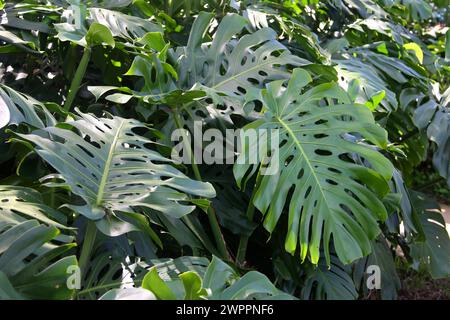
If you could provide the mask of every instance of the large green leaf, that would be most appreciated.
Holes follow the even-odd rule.
[[[316,265],[318,261],[321,242],[323,245],[326,258],[329,264],[329,246],[333,243],[338,256],[345,264],[370,253],[370,240],[375,238],[379,233],[378,221],[384,221],[388,215],[380,199],[389,191],[387,182],[392,176],[393,166],[384,156],[365,143],[363,139],[381,148],[386,147],[386,132],[374,123],[370,110],[365,106],[351,103],[347,94],[337,84],[329,83],[316,86],[309,90],[305,88],[311,81],[310,75],[304,70],[296,69],[286,88],[283,81],[272,82],[257,97],[262,103],[265,110],[264,118],[250,124],[243,129],[278,130],[279,141],[267,151],[267,143],[249,144],[244,140],[241,154],[234,168],[235,176],[239,186],[255,173],[257,167],[252,165],[250,155],[259,154],[258,164],[261,164],[263,156],[268,158],[260,169],[261,181],[257,187],[253,204],[264,214],[264,226],[270,233],[274,230],[283,212],[284,206],[288,207],[288,231],[285,244],[285,250],[293,254],[300,243],[300,256],[302,260],[309,254],[310,260]],[[352,160],[352,154],[358,154],[370,163],[370,167],[359,164]],[[263,175],[268,166],[272,166],[271,174]],[[350,139],[350,134],[355,134],[362,139]],[[279,152],[275,158],[275,148],[279,148]],[[269,150],[272,158],[267,157]]]
[[[63,41],[70,41],[78,44],[82,46],[92,46],[106,44],[114,47],[114,42],[113,37],[119,37],[128,40],[135,40],[142,37],[149,32],[162,32],[162,28],[148,20],[135,16],[130,15],[117,11],[111,10],[104,8],[87,7],[85,3],[78,1],[73,1],[71,6],[62,14],[63,22],[54,25],[57,32],[57,37]]]
[[[380,17],[387,17],[388,15],[384,9],[374,0],[332,0],[334,1],[329,1],[330,5],[335,6],[343,11],[347,14],[351,16],[353,15],[353,10],[356,10],[358,14],[362,17],[367,17],[372,15]]]
[[[19,136],[35,144],[37,153],[46,161],[56,169],[59,174],[47,176],[47,180],[55,178],[64,182],[49,182],[49,186],[68,186],[73,193],[81,197],[86,202],[83,206],[69,205],[67,206],[90,219],[95,220],[99,229],[108,234],[116,235],[136,229],[132,224],[142,227],[147,223],[134,213],[133,207],[142,206],[179,217],[191,212],[196,207],[180,203],[190,200],[180,192],[203,197],[212,197],[216,194],[210,184],[192,180],[170,165],[172,162],[149,148],[154,142],[134,132],[140,129],[145,129],[145,125],[135,120],[116,117],[109,119],[96,117],[89,114],[82,114],[78,120],[67,122],[62,126],[45,128],[32,134]]]
[[[276,40],[276,32],[269,28],[264,28],[253,33],[245,35],[236,40],[232,38],[244,28],[247,23],[246,19],[236,14],[230,14],[224,17],[219,25],[211,43],[203,43],[204,38],[212,19],[212,14],[201,12],[192,27],[187,46],[180,49],[179,75],[180,79],[180,86],[184,88],[191,88],[194,84],[199,83],[218,92],[223,92],[232,96],[242,96],[248,88],[261,87],[267,82],[272,80],[288,78],[290,74],[285,65],[297,66],[308,65],[308,61],[292,55],[281,43]]]
[[[75,246],[72,236],[61,234],[57,227],[61,229],[69,229],[66,225],[66,217],[60,212],[44,204],[40,193],[32,189],[18,186],[0,186],[0,282],[5,281],[5,291],[8,287],[7,281],[20,295],[13,295],[9,289],[5,299],[24,299],[28,298],[55,299],[69,299],[74,291],[66,286],[66,282],[70,274],[67,273],[68,267],[78,265],[75,256],[62,256],[68,251]]]

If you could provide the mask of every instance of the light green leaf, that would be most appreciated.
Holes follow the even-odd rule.
[[[185,295],[184,300],[200,300],[207,296],[207,292],[202,286],[202,280],[198,274],[194,272],[190,271],[180,274],[179,276],[182,281],[185,291]]]
[[[382,91],[375,93],[372,97],[371,95],[370,101],[366,102],[366,106],[368,106],[369,107],[371,111],[375,111],[380,103],[381,103],[385,96],[385,92],[383,89]]]
[[[160,300],[175,300],[176,297],[171,290],[160,277],[156,268],[157,267],[152,267],[149,271],[145,276],[142,283],[142,288],[149,290]]]
[[[92,23],[85,37],[87,45],[91,47],[98,45],[107,45],[114,48],[115,46],[115,42],[112,34],[110,30],[105,26],[99,23],[93,22],[95,23]]]
[[[146,34],[139,40],[139,44],[140,43],[158,52],[160,52],[165,48],[166,44],[164,40],[163,35],[159,32],[150,32]]]
[[[413,51],[419,62],[420,63],[422,64],[423,63],[423,59],[424,57],[423,52],[420,46],[417,44],[413,42],[411,42],[403,45],[403,47],[407,50],[409,50]]]

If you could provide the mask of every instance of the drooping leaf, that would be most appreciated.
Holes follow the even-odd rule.
[[[437,145],[437,149],[433,155],[433,164],[441,176],[447,179],[447,183],[450,187],[450,108],[448,107],[450,104],[450,88],[444,94],[440,104],[433,99],[430,100],[418,106],[414,113],[414,122],[419,129],[426,130],[426,133],[429,139]]]
[[[413,20],[417,20],[419,21],[428,19],[432,16],[433,10],[433,9],[429,2],[422,0],[401,0],[402,4],[404,5],[408,8],[409,12],[410,15]]]

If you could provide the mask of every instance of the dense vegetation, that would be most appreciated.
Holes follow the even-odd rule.
[[[0,44],[0,299],[296,299],[354,299],[372,297],[394,300],[401,287],[397,267],[426,271],[434,278],[450,277],[450,242],[438,204],[430,195],[439,183],[439,199],[448,201],[450,180],[450,12],[447,0],[208,1],[110,0],[29,0],[1,2]],[[184,128],[183,143],[193,134],[198,120],[204,129],[278,130],[281,139],[275,145],[280,155],[252,163],[247,158],[259,147],[243,142],[243,151],[236,164],[198,164],[192,153],[194,147],[185,142],[188,163],[172,161],[172,131]],[[366,285],[371,265],[381,270],[381,289],[374,290]],[[271,175],[263,174],[268,165],[277,165],[278,171]],[[419,187],[417,177],[426,175]]]

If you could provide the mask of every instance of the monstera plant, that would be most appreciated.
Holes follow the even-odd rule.
[[[0,282],[0,299],[136,299],[155,300],[354,299],[370,297],[396,299],[401,283],[398,267],[424,270],[436,279],[450,277],[450,241],[436,199],[445,202],[450,194],[450,32],[444,27],[448,9],[441,2],[368,0],[364,1],[171,1],[147,0],[133,1],[26,0],[0,2]],[[426,168],[436,179],[418,187],[415,173]],[[368,286],[371,270],[380,270],[379,286]],[[219,161],[200,161],[198,156],[210,153]],[[271,142],[265,145],[248,138],[253,134]],[[220,147],[230,154],[220,159]],[[173,157],[181,149],[183,162]]]

